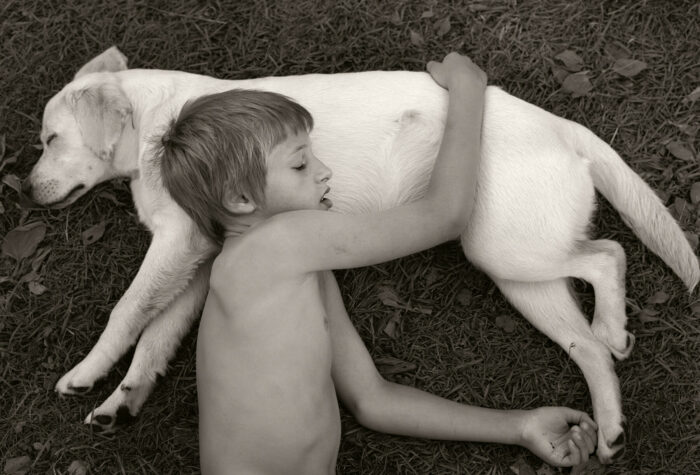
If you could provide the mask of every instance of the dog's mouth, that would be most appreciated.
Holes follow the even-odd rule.
[[[46,208],[59,209],[63,208],[69,205],[82,194],[82,190],[86,189],[86,185],[80,184],[74,187],[65,197],[59,200],[55,201],[45,204]]]

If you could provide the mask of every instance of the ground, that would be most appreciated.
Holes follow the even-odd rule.
[[[52,390],[56,380],[82,358],[97,339],[113,307],[134,276],[150,238],[138,221],[125,182],[102,184],[65,211],[23,210],[15,189],[41,153],[37,148],[43,106],[89,58],[115,44],[129,57],[131,67],[175,69],[230,78],[372,70],[423,69],[425,62],[457,49],[471,56],[488,74],[490,83],[559,115],[586,125],[616,148],[632,168],[660,194],[692,240],[699,230],[697,197],[700,168],[697,161],[698,87],[700,83],[700,7],[694,1],[391,1],[219,1],[5,0],[0,7],[0,235],[26,223],[42,222],[47,232],[34,255],[20,262],[4,254],[0,258],[0,462],[7,473],[192,473],[198,471],[194,331],[189,335],[136,422],[111,438],[95,434],[80,421],[111,392],[128,368],[129,354],[89,396],[60,400]],[[510,307],[489,279],[468,264],[455,243],[381,266],[338,274],[350,314],[385,377],[465,403],[501,408],[565,405],[590,411],[589,392],[580,371],[561,349],[539,333]],[[628,428],[626,451],[607,473],[700,473],[698,445],[699,315],[697,292],[689,297],[679,280],[643,246],[602,199],[592,227],[592,235],[620,241],[628,256],[627,292],[630,330],[637,336],[633,356],[617,365]],[[342,474],[531,473],[555,473],[524,449],[499,445],[430,441],[390,436],[366,430],[345,414],[338,470]],[[592,308],[592,290],[582,282],[573,283],[589,315]],[[602,469],[588,466],[588,473],[602,473]]]

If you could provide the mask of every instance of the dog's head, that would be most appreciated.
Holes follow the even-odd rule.
[[[43,153],[26,180],[24,188],[31,199],[39,205],[61,208],[69,205],[95,185],[119,175],[113,164],[114,153],[125,125],[131,114],[131,105],[120,87],[114,72],[127,69],[126,58],[116,47],[112,47],[83,66],[76,74],[72,82],[67,85],[47,103],[44,113],[40,138],[43,145]]]

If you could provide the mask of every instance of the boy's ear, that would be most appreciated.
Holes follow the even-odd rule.
[[[236,194],[238,195],[231,196],[228,202],[227,208],[232,212],[236,214],[249,214],[255,211],[257,207],[254,202],[250,199],[244,194]]]

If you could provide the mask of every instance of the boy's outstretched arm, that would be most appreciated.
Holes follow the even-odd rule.
[[[324,272],[322,280],[332,348],[332,376],[339,399],[361,424],[373,430],[400,435],[434,439],[502,443],[524,446],[548,463],[557,466],[572,466],[586,461],[595,448],[597,426],[586,413],[563,407],[547,407],[530,410],[495,410],[460,404],[411,387],[388,382],[378,373],[370,355],[347,315],[336,281],[331,272]]]
[[[448,88],[448,108],[445,130],[426,194],[419,200],[377,213],[357,215],[344,215],[319,211],[295,211],[274,216],[251,232],[258,234],[251,240],[266,251],[257,254],[265,255],[273,263],[277,274],[284,274],[286,268],[294,273],[365,266],[382,262],[420,251],[457,237],[465,229],[473,207],[481,148],[481,132],[486,75],[467,58],[452,52],[441,62],[428,63],[428,70],[437,83]]]

